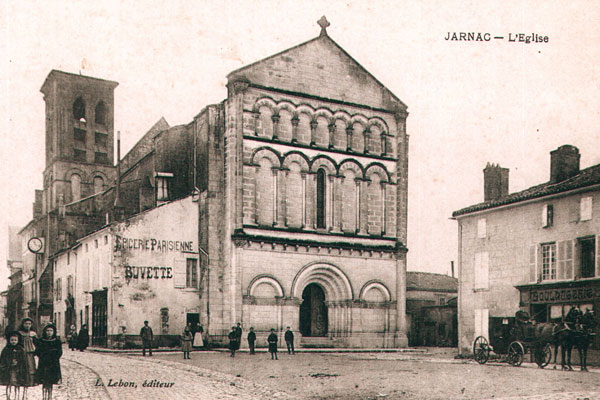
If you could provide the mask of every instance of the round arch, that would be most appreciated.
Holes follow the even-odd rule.
[[[303,289],[310,284],[314,283],[321,287],[325,293],[328,301],[352,300],[354,298],[352,286],[347,276],[340,268],[333,264],[325,262],[314,262],[303,267],[296,275],[292,283],[291,296],[297,298],[301,298]]]
[[[254,296],[257,287],[263,284],[269,285],[274,289],[277,296],[280,297],[284,297],[284,292],[282,286],[277,279],[270,275],[266,274],[262,274],[257,276],[253,278],[248,287],[247,292],[248,296]]]
[[[391,296],[390,292],[386,286],[381,282],[376,280],[372,280],[364,284],[360,292],[359,299],[365,301],[365,296],[369,290],[375,290],[379,291],[382,295],[385,301],[391,301]]]

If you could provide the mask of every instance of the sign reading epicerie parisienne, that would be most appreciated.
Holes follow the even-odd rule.
[[[117,235],[116,238],[116,247],[118,250],[123,249],[145,250],[152,251],[158,251],[165,252],[170,251],[193,252],[193,241],[162,240],[153,238],[145,239],[121,237]]]

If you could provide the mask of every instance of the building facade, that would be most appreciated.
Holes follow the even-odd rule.
[[[508,170],[495,165],[488,165],[484,171],[485,202],[453,212],[453,217],[458,221],[459,253],[459,350],[464,353],[471,351],[474,338],[480,335],[487,337],[498,329],[504,319],[514,316],[517,310],[525,310],[537,321],[560,321],[572,306],[597,312],[600,308],[600,254],[599,250],[600,220],[600,164],[580,170],[578,149],[566,144],[551,152],[550,181],[516,193],[508,194]],[[596,337],[592,346],[598,348],[599,343]]]
[[[441,274],[412,271],[407,271],[406,301],[409,346],[447,346],[456,347],[458,334],[457,315],[458,280],[451,276]]]
[[[140,213],[120,222],[115,222],[78,240],[73,247],[58,254],[53,261],[54,270],[54,316],[59,334],[64,337],[70,326],[85,323],[89,326],[92,346],[112,347],[127,338],[133,342],[139,339],[139,331],[146,319],[163,345],[173,345],[178,343],[178,338],[187,322],[199,322],[199,275],[197,241],[197,205],[189,196]]]
[[[46,241],[53,241],[48,232],[57,231],[57,244],[47,243],[40,276],[51,276],[54,296],[52,316],[62,329],[73,322],[96,321],[98,305],[106,303],[106,330],[92,335],[100,345],[108,345],[123,326],[129,332],[146,318],[166,336],[180,331],[187,320],[198,318],[213,342],[224,342],[231,326],[240,321],[245,329],[253,326],[260,342],[272,327],[281,332],[289,325],[307,345],[366,347],[406,347],[406,245],[408,144],[406,106],[327,35],[324,25],[318,37],[228,74],[228,97],[221,103],[207,106],[186,125],[171,127],[162,118],[115,167],[104,148],[113,146],[113,91],[117,83],[53,71],[42,88],[47,104],[47,166],[44,192],[39,194],[43,206],[35,208],[47,220]],[[163,284],[163,278],[149,281],[142,291],[135,280],[124,278],[128,267],[166,267],[179,272],[192,256],[164,258],[162,252],[142,251],[143,257],[135,258],[135,248],[124,256],[118,245],[118,230],[137,225],[139,232],[121,234],[141,245],[164,233],[171,241],[177,234],[167,229],[169,210],[182,202],[195,206],[197,211],[172,227],[193,244],[198,275],[191,290]],[[100,258],[91,260],[81,248],[90,240],[103,242],[106,234],[107,246],[94,252]],[[108,274],[97,286],[88,274]],[[148,218],[166,218],[161,226]],[[79,268],[85,262],[98,268]]]

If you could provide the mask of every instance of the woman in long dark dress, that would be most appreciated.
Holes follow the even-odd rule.
[[[44,328],[42,336],[38,343],[35,353],[39,357],[38,368],[36,374],[37,381],[43,385],[43,400],[51,400],[53,385],[59,383],[61,379],[60,357],[62,356],[62,345],[60,340],[56,335],[56,329],[53,324],[49,324]]]
[[[18,330],[19,336],[19,345],[24,349],[25,355],[25,360],[27,367],[27,373],[23,382],[23,398],[27,398],[27,388],[33,386],[37,385],[35,378],[36,367],[34,355],[38,340],[36,332],[33,329],[33,320],[30,318],[24,318]]]
[[[79,332],[77,339],[77,349],[83,352],[88,346],[89,342],[89,334],[87,326],[87,324],[83,324]]]

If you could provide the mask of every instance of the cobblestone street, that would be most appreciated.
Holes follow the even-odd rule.
[[[232,358],[223,352],[194,352],[191,360],[183,360],[181,353],[156,353],[152,358],[130,355],[66,351],[62,359],[63,384],[55,386],[54,399],[246,399],[475,399],[568,400],[600,399],[600,370],[594,369],[589,373],[559,371],[551,368],[542,370],[527,362],[517,369],[506,364],[492,363],[483,366],[467,360],[454,360],[450,354],[419,353],[300,353],[294,356],[281,353],[278,361],[270,361],[268,354],[259,353],[253,357],[243,352]],[[37,386],[28,390],[28,399],[41,399],[41,387]],[[1,390],[0,399],[5,399],[5,392]]]

